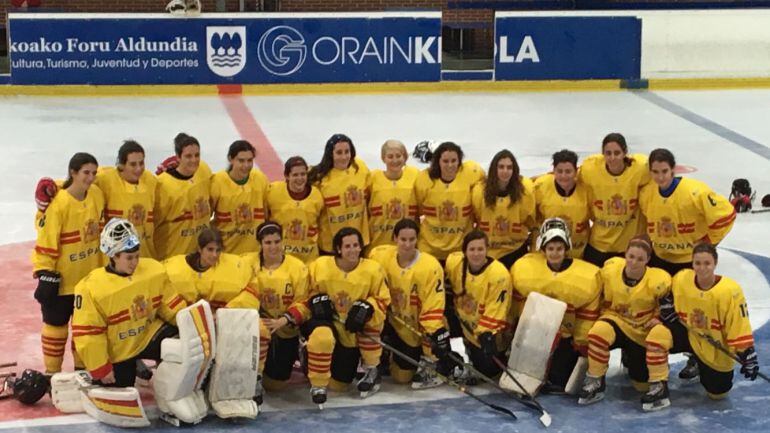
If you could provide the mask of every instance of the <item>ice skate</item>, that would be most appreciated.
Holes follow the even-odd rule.
[[[319,410],[323,410],[324,404],[327,400],[327,391],[325,387],[312,387],[310,391],[311,397],[313,403],[318,405]]]
[[[693,355],[688,356],[687,363],[683,369],[679,371],[678,376],[681,381],[685,383],[693,383],[699,381],[699,367],[697,361]]]
[[[606,385],[604,376],[597,377],[586,375],[584,382],[579,394],[578,405],[589,405],[600,401],[604,399]]]
[[[650,382],[650,389],[641,399],[643,411],[655,411],[663,409],[670,406],[670,402],[668,389],[666,381]]]
[[[420,362],[420,366],[414,375],[411,384],[411,389],[425,389],[437,387],[443,384],[442,380],[438,378],[435,368],[429,368],[428,363],[432,364],[429,360],[424,359]]]
[[[375,393],[380,389],[381,379],[377,366],[366,367],[364,375],[357,383],[357,388],[360,393],[361,398],[365,398]]]

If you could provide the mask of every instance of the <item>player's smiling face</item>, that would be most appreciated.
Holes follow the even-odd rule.
[[[577,172],[576,167],[570,162],[561,162],[555,165],[553,170],[556,183],[563,189],[566,191],[571,191],[575,187]]]
[[[700,252],[693,255],[693,269],[699,281],[709,281],[713,279],[715,275],[716,261],[714,257],[710,253],[704,252]]]
[[[415,230],[411,228],[402,228],[398,233],[396,237],[396,242],[399,254],[411,256],[415,252],[417,240],[417,234]]]
[[[660,188],[665,189],[670,186],[674,176],[673,169],[668,162],[662,161],[655,161],[650,164],[650,170],[653,180]]]
[[[145,155],[141,152],[134,152],[127,155],[126,162],[122,166],[120,172],[121,177],[127,182],[133,184],[137,184],[145,169]]]
[[[625,254],[626,264],[627,269],[632,273],[636,274],[639,273],[643,273],[649,259],[648,255],[646,251],[640,247],[633,246],[627,249]]]
[[[232,166],[231,174],[234,178],[239,180],[244,179],[248,176],[254,164],[254,152],[250,151],[239,151],[234,158],[229,158],[229,161]]]
[[[114,266],[115,271],[121,274],[132,275],[135,271],[138,265],[140,254],[138,250],[134,252],[122,252],[117,254],[112,258]]]
[[[273,233],[265,236],[261,242],[261,247],[264,258],[270,260],[281,260],[283,253],[283,247],[281,235],[277,233]]]
[[[82,165],[80,169],[76,171],[71,169],[70,174],[72,178],[72,185],[87,190],[91,185],[94,182],[98,166],[91,163],[87,163]]]
[[[445,181],[450,182],[454,180],[458,172],[460,163],[458,154],[454,151],[449,150],[442,153],[439,159],[439,166],[441,174],[441,179]]]
[[[560,267],[566,256],[566,245],[563,240],[557,238],[547,243],[544,248],[544,252],[547,261],[549,265],[556,268]]]
[[[336,169],[344,170],[348,168],[350,164],[351,156],[351,150],[350,143],[345,141],[341,141],[334,145],[333,156],[333,164]]]
[[[626,152],[624,152],[619,143],[612,141],[604,145],[603,152],[605,163],[610,173],[614,175],[617,175],[623,172],[625,168],[625,162]]]
[[[513,175],[513,161],[509,158],[503,158],[498,161],[496,169],[497,169],[497,174],[498,182],[502,188],[507,186],[511,179]]]
[[[210,242],[202,248],[199,249],[200,257],[200,263],[202,267],[209,268],[216,265],[218,261],[220,255],[222,251],[221,245],[214,241]]]
[[[486,263],[487,251],[486,239],[475,239],[468,243],[464,252],[471,270],[478,270]]]
[[[355,267],[359,260],[362,247],[359,242],[357,235],[353,234],[342,237],[340,249],[340,259],[342,263],[346,268]]]
[[[406,156],[404,152],[400,149],[396,148],[389,148],[382,156],[383,162],[385,163],[387,171],[394,173],[400,172],[403,168],[405,164],[406,160]]]
[[[287,182],[291,191],[299,193],[305,190],[307,182],[307,167],[301,165],[292,167],[286,179]]]
[[[177,170],[180,174],[187,176],[193,175],[198,168],[200,161],[200,147],[195,144],[190,144],[182,149],[181,155],[179,155],[179,166]]]

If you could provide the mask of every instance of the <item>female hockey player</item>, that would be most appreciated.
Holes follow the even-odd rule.
[[[314,403],[321,405],[326,401],[326,387],[336,391],[345,391],[354,378],[361,357],[365,375],[357,382],[357,390],[365,397],[379,390],[380,378],[378,370],[382,349],[378,341],[383,327],[390,297],[382,267],[375,261],[361,258],[363,247],[363,236],[356,228],[346,227],[336,233],[333,240],[334,256],[321,256],[309,266],[311,281],[311,296],[308,302],[310,317],[302,331],[308,338],[308,375],[311,385],[311,397]]]
[[[558,393],[563,391],[580,356],[586,356],[588,349],[588,333],[599,316],[600,299],[602,284],[598,267],[582,260],[570,258],[568,253],[571,247],[570,231],[566,222],[558,218],[549,218],[542,223],[536,244],[537,252],[529,253],[517,261],[511,269],[514,301],[518,302],[522,311],[527,295],[532,291],[564,302],[568,305],[560,327],[560,339],[556,348],[551,355],[550,364],[544,391]]]
[[[660,316],[663,323],[652,328],[646,339],[646,355],[650,384],[649,390],[642,398],[643,409],[647,411],[661,409],[670,405],[667,381],[669,376],[668,357],[670,353],[690,352],[697,363],[702,384],[710,398],[716,400],[724,398],[732,387],[734,360],[716,347],[721,348],[737,355],[741,362],[740,372],[748,379],[755,380],[759,371],[757,355],[755,351],[751,325],[748,318],[748,306],[741,287],[732,279],[715,274],[718,256],[714,245],[702,243],[694,247],[692,258],[693,269],[685,269],[674,276],[672,286],[673,301],[662,302],[660,306]]]
[[[260,302],[261,321],[272,335],[266,335],[270,345],[261,344],[260,358],[262,362],[261,367],[264,372],[263,381],[266,390],[275,391],[283,389],[290,377],[294,363],[298,359],[299,347],[299,328],[308,312],[306,305],[309,289],[309,272],[307,267],[300,259],[285,253],[282,236],[284,231],[280,225],[272,221],[266,221],[256,229],[256,238],[260,245],[260,252],[247,254],[242,257],[252,266],[252,279],[250,286],[257,291]]]
[[[446,360],[449,350],[449,333],[443,323],[445,299],[443,291],[444,272],[437,260],[429,254],[419,251],[416,247],[420,229],[418,223],[411,219],[406,218],[397,222],[392,232],[392,238],[396,245],[381,245],[371,251],[370,258],[380,264],[384,269],[391,299],[390,310],[382,337],[397,349],[419,362],[422,356],[434,364],[439,361],[444,365],[448,365]],[[412,388],[419,389],[436,386],[442,383],[433,373],[432,369],[418,369],[412,364],[393,354],[393,359],[384,359],[384,364],[389,365],[391,375],[397,383],[412,383]],[[423,340],[423,334],[430,343]],[[441,370],[448,371],[448,367]]]
[[[126,219],[114,218],[105,225],[100,237],[100,249],[109,258],[109,265],[91,271],[75,288],[73,326],[73,340],[86,368],[94,379],[105,385],[120,387],[134,387],[138,360],[149,359],[160,361],[162,339],[176,335],[175,314],[187,305],[170,283],[164,268],[159,262],[149,258],[140,258],[140,239],[132,224]]]
[[[537,178],[534,185],[537,208],[537,225],[541,225],[548,218],[559,218],[565,222],[571,234],[569,256],[573,258],[581,258],[588,239],[590,230],[589,221],[589,200],[588,189],[577,179],[577,167],[578,157],[576,153],[565,149],[553,154],[553,172]]]
[[[629,155],[626,141],[623,135],[616,133],[610,133],[602,140],[602,154],[586,158],[580,168],[578,179],[588,189],[592,225],[589,239],[583,254],[583,259],[600,267],[611,257],[622,257],[629,240],[637,234],[644,232],[645,228],[639,210],[639,190],[650,181],[647,157],[639,154]]]
[[[224,251],[233,254],[241,254],[259,250],[255,235],[256,227],[266,220],[265,199],[268,181],[265,175],[259,170],[254,167],[255,150],[249,142],[244,140],[237,140],[230,145],[227,156],[229,164],[227,169],[216,173],[211,179],[211,202],[214,213],[212,224],[221,234],[224,242]]]
[[[502,358],[502,351],[498,346],[498,335],[511,325],[508,315],[511,303],[511,281],[509,272],[500,262],[488,256],[488,238],[483,231],[473,230],[464,236],[462,243],[462,250],[451,254],[447,257],[445,271],[454,293],[454,306],[461,326],[464,345],[471,362],[478,371],[488,377],[495,376],[501,371],[492,357]]]
[[[140,239],[140,257],[155,258],[154,239],[154,210],[157,180],[151,172],[145,169],[145,151],[140,144],[132,140],[126,140],[119,148],[116,167],[103,167],[97,172],[95,184],[103,191],[106,203],[105,216],[105,223],[114,218],[124,218],[131,222]]]
[[[588,332],[588,371],[577,403],[584,405],[599,401],[604,398],[605,380],[611,349],[620,348],[623,352],[631,382],[638,391],[647,391],[648,374],[645,358],[646,354],[645,339],[650,329],[658,323],[658,307],[660,300],[671,292],[671,277],[664,270],[647,267],[652,251],[651,243],[645,234],[634,237],[629,241],[624,258],[611,258],[607,260],[600,272],[603,289],[601,315]]]
[[[385,165],[385,170],[374,170],[371,175],[370,186],[371,195],[368,206],[369,218],[369,228],[371,240],[369,246],[370,250],[379,245],[393,245],[393,229],[396,223],[405,217],[415,219],[417,215],[417,204],[414,191],[414,183],[419,172],[416,168],[405,165],[409,155],[403,143],[397,140],[388,140],[381,146],[381,158]]]
[[[515,261],[528,252],[529,229],[535,225],[536,207],[532,180],[520,175],[520,169],[515,157],[509,150],[502,150],[495,155],[491,161],[485,184],[476,184],[473,190],[472,201],[477,227],[488,235],[490,242],[489,255],[499,261],[509,270]]]
[[[324,199],[324,207],[321,213],[320,223],[319,246],[320,254],[327,255],[335,255],[332,243],[333,236],[343,227],[353,227],[363,235],[364,248],[369,242],[369,233],[367,207],[368,188],[370,173],[362,159],[356,157],[356,151],[351,139],[343,134],[335,134],[327,140],[322,158],[318,165],[311,168],[308,175],[310,184],[318,188]]]
[[[673,276],[681,270],[692,267],[692,249],[698,243],[718,244],[730,232],[736,217],[735,209],[725,197],[713,191],[701,181],[674,176],[675,161],[673,153],[666,149],[655,149],[649,155],[649,166],[653,181],[642,189],[640,196],[640,208],[647,221],[647,232],[652,241],[654,254],[649,265],[663,269]]]
[[[197,139],[181,132],[175,138],[175,153],[179,161],[178,166],[161,173],[158,177],[158,185],[155,206],[155,243],[157,258],[161,260],[180,254],[187,254],[195,251],[195,241],[198,234],[202,229],[208,227],[211,215],[210,198],[210,185],[211,169],[200,160],[200,145]]]
[[[96,159],[88,153],[76,153],[69,162],[67,179],[46,210],[37,221],[37,239],[32,255],[33,273],[38,282],[34,297],[40,303],[43,322],[41,334],[43,356],[46,373],[53,374],[61,371],[68,334],[68,324],[73,313],[74,288],[79,281],[91,271],[101,265],[102,260],[99,254],[99,236],[105,204],[102,192],[97,186],[93,185],[98,166]],[[76,368],[82,368],[81,362],[73,350]]]
[[[318,243],[319,219],[324,206],[324,201],[319,189],[308,184],[308,165],[302,157],[292,156],[286,162],[284,168],[285,180],[272,182],[268,188],[266,200],[270,219],[278,223],[283,229],[282,239],[286,252],[308,264],[318,257]]]

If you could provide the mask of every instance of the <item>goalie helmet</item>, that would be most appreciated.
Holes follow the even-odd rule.
[[[412,156],[423,163],[430,163],[433,155],[433,149],[434,141],[426,140],[418,143],[415,147],[413,151]]]
[[[100,250],[106,255],[111,258],[121,252],[138,249],[140,242],[138,235],[133,225],[127,220],[120,218],[116,218],[111,220],[107,223],[102,231],[100,238]]]
[[[536,243],[536,249],[541,250],[552,240],[558,238],[565,242],[567,250],[571,249],[570,231],[566,222],[560,218],[550,218],[545,220],[541,226],[539,234]]]
[[[33,405],[43,397],[48,391],[50,387],[50,383],[49,378],[42,373],[38,371],[30,369],[25,369],[20,378],[16,378],[11,384],[14,398],[26,405]]]

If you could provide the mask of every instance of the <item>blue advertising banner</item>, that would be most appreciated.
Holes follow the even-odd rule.
[[[198,18],[185,18],[156,14],[9,14],[8,21],[12,84],[208,84],[363,82],[407,81],[439,81],[441,69],[440,47],[441,19],[439,11],[410,13],[282,14],[255,14],[203,15]]]
[[[495,80],[572,80],[595,79],[639,79],[641,66],[641,19],[627,16],[577,17],[552,17],[514,16],[500,14],[495,16]]]

